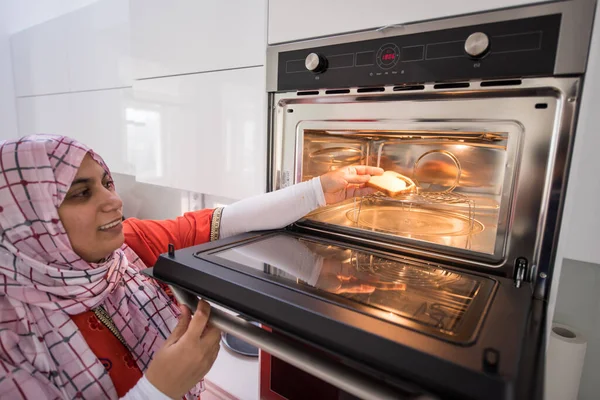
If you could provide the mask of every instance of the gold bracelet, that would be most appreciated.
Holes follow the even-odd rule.
[[[210,241],[215,241],[219,239],[220,233],[220,226],[223,207],[219,207],[214,210],[212,217],[211,226],[210,237]]]

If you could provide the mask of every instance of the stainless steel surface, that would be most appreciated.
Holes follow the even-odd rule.
[[[309,71],[316,72],[321,68],[322,68],[322,62],[321,58],[318,54],[314,53],[311,53],[306,57],[305,62],[305,66]]]
[[[305,348],[280,339],[267,331],[256,326],[247,321],[229,314],[213,307],[211,311],[210,322],[220,330],[240,338],[246,342],[262,349],[274,356],[345,391],[362,399],[397,399],[401,398],[397,392],[342,364],[306,352]],[[192,310],[196,309],[198,298],[190,293],[175,287],[171,286],[173,292],[180,303],[185,304]],[[423,399],[430,397],[419,397]]]
[[[346,205],[343,213],[324,215],[320,225],[304,221],[305,227],[317,231],[334,232],[341,239],[350,236],[392,251],[430,257],[468,267],[494,269],[506,276],[513,277],[516,260],[521,257],[527,259],[535,277],[548,272],[550,262],[540,262],[552,252],[554,236],[547,233],[557,231],[556,218],[547,218],[548,210],[558,207],[564,183],[564,169],[568,161],[573,122],[580,82],[578,78],[539,78],[501,87],[483,87],[477,82],[471,82],[468,89],[436,89],[429,83],[419,92],[394,92],[392,86],[379,93],[357,93],[355,88],[342,95],[327,95],[323,92],[313,96],[298,96],[294,93],[271,94],[274,176],[292,175],[292,183],[327,171],[317,169],[317,163],[307,163],[308,155],[320,150],[335,148],[339,157],[345,149],[360,155],[361,162],[392,168],[410,177],[416,158],[431,147],[416,151],[419,140],[450,151],[460,159],[461,170],[460,185],[452,192],[475,197],[476,219],[485,229],[461,249],[456,245],[451,250],[447,243],[425,243],[419,240],[394,240],[379,232],[358,235],[350,226],[346,213],[354,206]],[[457,174],[451,161],[446,161],[446,168],[449,172],[444,182],[450,186]],[[452,142],[462,141],[469,153],[459,153]],[[476,244],[478,240],[482,243],[492,240],[494,244],[491,252]],[[538,278],[538,295],[543,296],[545,280]],[[330,217],[336,220],[337,228],[326,220]],[[491,167],[487,170],[481,167],[483,161]],[[418,173],[428,176],[426,168]],[[312,165],[313,171],[307,170],[306,165]],[[304,135],[312,135],[307,143]],[[406,137],[415,135],[412,142]],[[476,154],[485,157],[478,161]]]
[[[483,55],[489,48],[489,37],[485,33],[481,32],[475,32],[469,36],[465,42],[464,48],[466,53],[473,57],[478,57]]]
[[[555,75],[581,74],[585,71],[596,4],[596,0],[571,0],[553,2],[541,4],[442,19],[404,24],[397,28],[393,27],[382,30],[371,30],[271,46],[267,47],[267,91],[272,92],[277,91],[278,62],[277,58],[278,52],[366,40],[414,34],[416,33],[517,19],[560,13],[562,16],[558,47],[554,71]]]

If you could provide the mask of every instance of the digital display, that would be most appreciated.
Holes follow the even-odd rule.
[[[381,58],[383,62],[384,61],[391,61],[395,59],[396,57],[395,53],[385,53],[387,54],[383,54]]]

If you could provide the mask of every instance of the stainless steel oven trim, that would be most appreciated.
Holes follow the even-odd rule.
[[[513,85],[498,87],[481,86],[481,82],[473,81],[468,89],[435,89],[433,84],[425,84],[423,90],[402,92],[394,92],[392,87],[385,87],[385,92],[375,93],[357,93],[357,88],[351,88],[350,93],[342,95],[327,95],[323,89],[314,95],[298,96],[294,93],[270,93],[272,108],[270,117],[274,128],[270,133],[273,137],[274,149],[271,160],[276,164],[273,171],[277,171],[282,162],[284,144],[277,127],[284,125],[285,116],[278,104],[281,99],[295,97],[299,103],[355,102],[360,100],[385,96],[386,100],[450,99],[459,96],[475,98],[506,97],[514,96],[518,92],[526,92],[534,95],[544,93],[557,99],[557,111],[554,116],[556,123],[553,129],[554,141],[549,159],[549,166],[559,165],[564,168],[563,172],[555,175],[545,181],[544,188],[545,197],[537,224],[538,231],[547,233],[538,237],[539,243],[534,247],[535,259],[530,268],[530,278],[534,281],[532,285],[537,298],[545,298],[553,261],[553,248],[558,236],[557,232],[560,215],[550,221],[547,217],[549,209],[560,209],[563,199],[562,192],[565,186],[570,156],[569,150],[574,136],[574,126],[581,80],[579,77],[570,77],[556,78],[547,77],[524,79]],[[444,262],[449,262],[455,265],[461,264],[478,270],[489,268],[489,264],[467,260],[451,255],[443,255],[439,257]],[[512,277],[514,265],[504,264],[504,276]],[[403,248],[400,250],[422,256],[424,252]],[[281,187],[273,180],[274,188],[277,189]],[[546,170],[546,179],[550,172],[552,167]],[[555,152],[560,147],[561,153]],[[272,179],[280,174],[275,173]]]
[[[278,61],[278,53],[287,51],[352,42],[413,34],[418,33],[481,24],[554,14],[558,13],[562,15],[558,46],[554,71],[554,75],[579,74],[584,73],[587,62],[594,15],[597,0],[571,0],[545,3],[461,16],[406,24],[386,29],[371,30],[277,45],[268,46],[266,63],[267,69],[267,92],[277,92]]]
[[[237,337],[302,370],[362,399],[399,399],[398,392],[344,365],[315,355],[306,351],[302,347],[283,340],[243,319],[228,314],[216,308],[211,308],[210,322],[218,329]],[[188,306],[191,310],[195,310],[198,302],[198,297],[174,285],[169,285],[173,293],[179,302]],[[418,398],[423,400],[435,398],[422,393]]]

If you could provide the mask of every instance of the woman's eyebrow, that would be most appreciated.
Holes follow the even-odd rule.
[[[71,186],[74,186],[78,184],[87,184],[92,182],[96,179],[92,178],[77,178],[79,179],[75,179],[72,183]],[[101,181],[103,181],[109,175],[108,172],[104,172],[103,177],[102,175]]]
[[[76,179],[72,182],[71,186],[74,186],[78,184],[86,184],[92,181],[94,179],[92,178],[78,178],[80,179]]]

